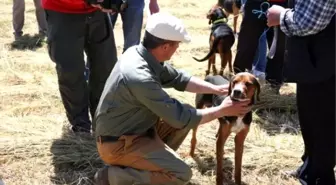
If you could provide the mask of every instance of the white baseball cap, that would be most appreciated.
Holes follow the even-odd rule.
[[[163,39],[173,41],[180,41],[186,43],[190,43],[191,39],[186,30],[182,21],[176,17],[168,13],[164,12],[158,12],[148,17],[146,26],[145,30],[154,36]]]

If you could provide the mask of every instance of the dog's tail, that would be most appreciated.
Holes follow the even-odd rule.
[[[202,59],[198,59],[194,57],[192,57],[193,59],[199,62],[202,62],[208,59],[214,54],[216,50],[220,40],[221,40],[220,38],[216,38],[213,43],[212,47],[210,48],[210,52],[203,58]]]

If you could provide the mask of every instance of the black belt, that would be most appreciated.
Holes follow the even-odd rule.
[[[118,136],[98,136],[96,139],[96,141],[101,143],[108,142],[113,142],[118,141],[120,137]]]

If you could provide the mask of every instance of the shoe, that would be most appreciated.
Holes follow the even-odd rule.
[[[73,126],[72,129],[73,132],[77,133],[81,132],[82,133],[91,133],[91,132],[90,128],[88,128],[80,126]]]
[[[22,34],[19,33],[17,34],[14,33],[14,37],[15,41],[20,41],[22,37]]]
[[[97,185],[109,185],[108,176],[108,166],[106,166],[102,168],[97,171],[94,176],[94,184]]]
[[[91,132],[91,121],[87,119],[82,118],[78,118],[71,123],[72,127],[72,131],[76,133],[78,132],[89,133]]]
[[[298,169],[290,171],[285,171],[284,174],[289,177],[296,178],[296,179],[299,178],[300,172],[302,167],[300,166]]]

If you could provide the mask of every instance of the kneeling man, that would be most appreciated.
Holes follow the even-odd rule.
[[[233,102],[227,97],[220,106],[200,110],[170,97],[162,88],[173,88],[179,91],[185,91],[197,93],[227,94],[228,86],[216,86],[176,69],[164,61],[170,60],[181,42],[190,42],[190,38],[181,20],[167,13],[156,13],[148,18],[145,35],[141,44],[132,47],[125,51],[115,66],[107,81],[96,112],[94,121],[95,133],[97,140],[97,146],[100,157],[109,166],[98,171],[95,176],[96,184],[113,185],[148,184],[173,185],[180,185],[185,184],[191,179],[192,173],[188,165],[184,163],[175,151],[177,150],[187,135],[190,129],[200,124],[206,123],[223,116],[232,116],[243,115],[249,111],[248,102]]]

